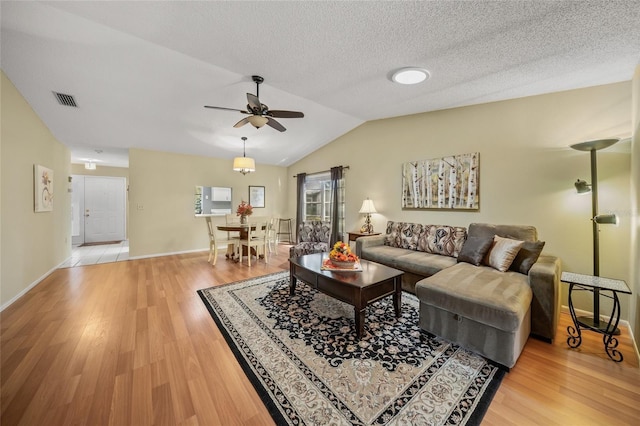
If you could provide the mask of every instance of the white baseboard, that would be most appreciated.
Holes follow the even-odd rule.
[[[575,311],[576,315],[580,317],[584,316],[593,317],[593,312],[578,309],[575,309]],[[627,327],[631,332],[631,328],[629,326],[629,322],[626,320],[621,319],[618,324]],[[564,305],[561,306],[561,311],[564,313],[570,314],[570,312],[568,306]],[[600,314],[601,319],[605,322],[607,322],[610,320],[609,316],[604,315]]]
[[[1,312],[16,301],[26,293],[37,285],[52,273],[56,270],[61,268],[61,266],[70,260],[72,256],[70,256],[53,268],[48,271],[33,282],[24,289],[18,294],[4,304],[0,308],[0,312]],[[155,257],[159,257],[171,255],[191,253],[200,252],[209,250],[209,248],[200,249],[181,251],[177,252],[163,253],[139,256],[133,257],[129,257],[129,260],[149,258]]]
[[[159,253],[144,255],[131,257],[130,255],[128,259],[129,260],[133,260],[150,258],[167,256],[174,255],[193,253],[205,251],[209,251],[209,247],[206,248],[189,250],[172,252],[163,253]]]
[[[58,269],[65,263],[71,259],[71,256],[66,259],[53,268],[48,271],[37,279],[15,296],[0,307],[0,312],[1,312],[16,301],[30,290],[36,286],[53,272]]]

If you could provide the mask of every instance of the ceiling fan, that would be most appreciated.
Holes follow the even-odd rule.
[[[273,118],[300,118],[304,117],[303,112],[279,110],[270,110],[267,105],[261,103],[259,99],[259,85],[264,82],[263,77],[255,75],[251,78],[256,84],[256,95],[247,92],[247,110],[242,110],[230,108],[205,105],[205,108],[218,109],[223,110],[236,111],[250,115],[236,123],[233,127],[238,128],[248,123],[252,124],[256,128],[260,128],[266,124],[282,133],[287,129]]]

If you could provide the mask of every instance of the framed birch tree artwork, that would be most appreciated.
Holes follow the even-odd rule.
[[[402,169],[402,208],[413,209],[440,209],[479,210],[479,152],[472,153],[404,163]]]

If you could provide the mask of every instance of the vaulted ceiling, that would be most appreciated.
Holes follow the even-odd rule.
[[[115,166],[130,147],[232,159],[242,153],[242,135],[247,137],[247,153],[259,163],[287,166],[366,121],[629,80],[640,59],[640,5],[635,1],[521,1],[505,2],[410,1],[166,2],[1,2],[1,67],[58,140],[70,147],[75,162],[90,157]],[[256,94],[251,75],[264,76],[259,99],[273,109],[304,111],[305,118],[278,119],[288,130],[281,133],[272,128],[232,127],[243,115],[237,112],[205,109],[204,104],[245,110],[247,92]],[[408,65],[429,69],[432,78],[411,87],[390,82],[391,71]],[[73,95],[79,108],[59,105],[52,92]]]

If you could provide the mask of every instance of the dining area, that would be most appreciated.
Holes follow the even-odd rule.
[[[279,218],[274,217],[226,214],[224,224],[214,224],[212,216],[205,216],[209,238],[209,255],[208,262],[215,266],[219,256],[224,253],[226,260],[249,266],[256,262],[262,261],[268,264],[270,255],[277,252],[278,241],[277,234]]]

